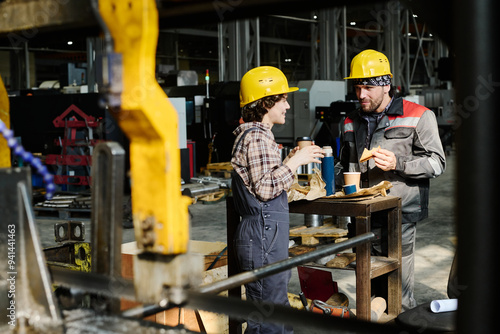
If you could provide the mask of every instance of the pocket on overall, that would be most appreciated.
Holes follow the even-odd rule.
[[[283,223],[274,221],[266,221],[264,228],[263,238],[264,260],[264,264],[268,264],[283,260],[288,258],[289,231],[287,223]]]
[[[234,242],[234,247],[239,266],[241,271],[249,271],[254,269],[254,263],[252,255],[252,251],[253,239],[236,239]]]
[[[273,250],[275,247],[278,235],[278,224],[274,221],[266,221],[264,227],[262,239],[264,255],[264,264],[270,263],[268,260],[269,257],[274,257]]]
[[[234,247],[240,270],[245,271],[256,269],[262,266],[262,243],[261,239],[262,233],[262,222],[258,219],[244,219],[240,223],[235,234]]]

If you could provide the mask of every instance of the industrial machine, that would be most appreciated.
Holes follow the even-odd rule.
[[[343,81],[317,80],[312,80],[308,81],[300,81],[297,83],[298,91],[291,93],[288,99],[291,107],[287,112],[285,125],[275,125],[272,130],[275,136],[277,142],[286,146],[295,146],[295,140],[297,137],[308,136],[315,139],[321,129],[322,121],[316,117],[316,108],[322,106],[330,106],[331,103],[337,101],[345,101],[346,95],[346,83]]]

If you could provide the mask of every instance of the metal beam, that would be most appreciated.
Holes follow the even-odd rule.
[[[29,168],[1,168],[0,173],[0,222],[0,253],[4,256],[0,261],[1,278],[0,289],[0,317],[0,327],[7,324],[21,332],[31,332],[30,327],[36,326],[45,327],[49,332],[62,333],[62,320],[57,303],[52,291],[51,281],[45,260],[35,220],[31,202],[32,197],[31,188],[26,186],[31,184],[31,174]]]
[[[498,40],[498,24],[500,17],[500,2],[493,0],[467,0],[459,3],[455,2],[452,10],[454,14],[454,51],[456,62],[454,68],[456,80],[456,116],[455,129],[457,133],[457,178],[456,216],[458,227],[458,286],[462,291],[458,303],[457,327],[458,333],[494,333],[498,327],[498,296],[500,292],[497,275],[498,259],[498,237],[500,233],[500,226],[498,222],[498,167],[496,158],[500,152],[500,147],[495,144],[498,138],[498,126],[500,119],[498,108],[500,77],[500,65],[498,58],[500,47]]]
[[[36,37],[41,31],[47,31],[79,27],[97,26],[97,22],[90,5],[90,1],[72,0],[47,0],[43,1],[33,0],[22,1],[16,0],[10,1],[0,1],[0,34],[6,34],[10,41],[16,46],[20,40],[24,41]]]
[[[123,183],[125,172],[125,151],[118,143],[110,142],[105,142],[97,145],[93,154],[92,179],[92,271],[112,277],[117,277],[121,276],[121,255],[122,235],[123,213]]]

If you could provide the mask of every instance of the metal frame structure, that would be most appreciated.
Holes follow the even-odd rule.
[[[218,24],[219,76],[220,81],[239,81],[245,72],[254,67],[260,66],[260,41],[259,19],[255,18],[253,19],[247,19],[230,22],[223,22]]]
[[[217,43],[219,70],[219,81],[238,81],[246,71],[261,64],[261,43],[275,44],[278,48],[286,48],[287,45],[310,48],[311,69],[310,80],[343,80],[348,74],[351,56],[368,44],[368,40],[374,39],[378,49],[388,56],[394,76],[393,84],[402,88],[404,92],[409,93],[414,84],[416,66],[424,66],[429,84],[434,85],[440,84],[435,76],[438,59],[448,55],[447,47],[437,36],[430,38],[423,35],[429,30],[426,25],[419,25],[412,11],[396,1],[389,1],[382,10],[370,12],[370,19],[365,23],[365,27],[348,26],[349,14],[346,6],[320,9],[316,12],[317,18],[313,19],[279,15],[272,15],[272,17],[293,21],[310,22],[310,41],[302,41],[261,36],[259,18],[222,21],[217,24],[217,33],[198,29],[184,29],[166,30],[162,32],[173,32],[186,35],[208,36],[217,38]],[[347,37],[347,30],[356,31],[355,39]],[[298,76],[292,72],[289,79],[293,81]],[[410,29],[417,32],[413,35],[409,34]],[[280,58],[277,64],[280,68]],[[425,46],[427,53],[423,52]]]
[[[383,30],[382,34],[378,36],[378,49],[386,53],[391,65],[391,70],[393,74],[393,86],[401,86],[408,93],[411,86],[411,79],[409,74],[410,54],[410,46],[408,33],[409,29],[408,21],[409,13],[408,9],[402,9],[400,4],[396,2],[389,2],[386,6],[386,12],[385,19],[381,19],[382,26]]]
[[[346,42],[347,42],[346,29],[346,6],[322,10],[318,12],[319,40],[324,42],[320,43],[319,48],[319,56],[316,52],[313,59],[318,61],[319,68],[316,69],[312,79],[329,80],[341,80],[348,75],[348,66]]]

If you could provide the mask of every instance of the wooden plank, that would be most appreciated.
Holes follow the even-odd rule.
[[[206,169],[206,170],[213,171],[229,171],[233,170],[233,168],[230,162],[225,162],[221,163],[211,163],[207,164]]]
[[[397,269],[399,268],[399,262],[398,260],[386,257],[377,256],[375,257],[371,257],[375,260],[371,263],[371,278],[373,278],[392,272]]]
[[[289,249],[289,256],[292,257],[304,254],[316,250],[316,247],[314,247],[303,245],[298,245],[290,248]]]
[[[303,228],[305,227],[295,228],[290,230],[290,236],[293,237],[311,236],[318,237],[342,237],[347,235],[348,231],[345,229],[341,229],[333,225],[327,224],[329,225],[325,225],[316,227],[309,227]]]
[[[226,179],[231,178],[231,173],[230,171],[220,170],[204,170],[204,172],[203,172],[205,176],[212,176],[217,177],[220,173],[220,176]]]
[[[303,236],[305,235],[301,236],[301,241],[303,245],[316,245],[320,243],[319,239],[313,236]]]
[[[325,266],[329,268],[335,268],[339,269],[344,268],[346,267],[356,259],[356,254],[354,253],[342,253],[333,259],[328,262],[327,262]]]
[[[341,229],[336,226],[332,224],[325,224],[325,225],[314,227],[309,227],[303,226],[291,229],[289,233],[290,237],[300,237],[301,239],[302,245],[316,245],[320,243],[320,238],[339,238],[347,235],[348,231],[345,229]]]

